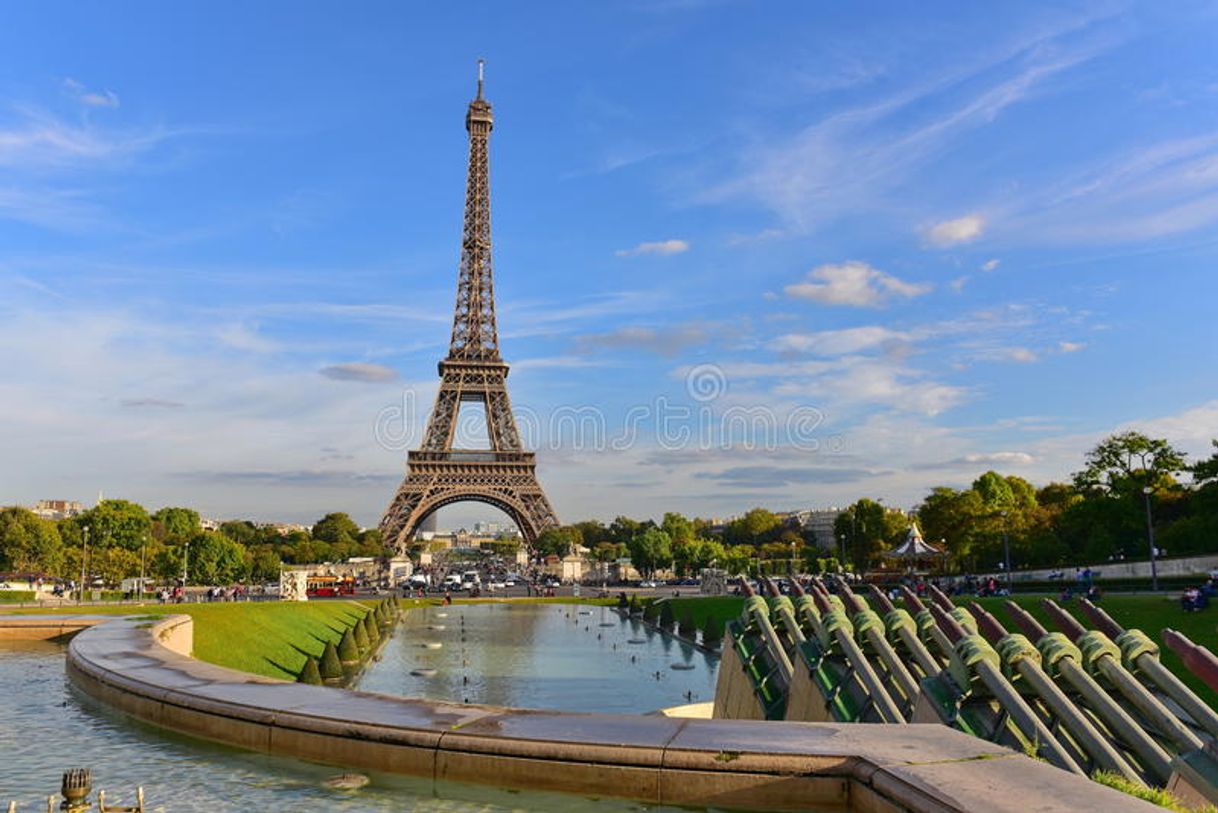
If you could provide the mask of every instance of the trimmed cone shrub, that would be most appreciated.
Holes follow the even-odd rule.
[[[339,679],[343,677],[343,670],[336,646],[333,642],[327,642],[319,663],[319,668],[320,674],[323,679]]]
[[[702,642],[705,645],[711,647],[717,646],[722,641],[724,634],[724,626],[722,621],[715,617],[708,617],[703,627]]]
[[[361,620],[354,623],[352,630],[355,642],[361,654],[367,652],[370,647],[370,642],[368,638],[366,630]]]
[[[671,629],[675,624],[675,615],[670,601],[664,601],[661,607],[659,619],[659,625],[667,629]]]
[[[696,640],[697,626],[691,614],[688,611],[681,616],[679,623],[680,634],[686,638],[692,640]]]
[[[629,605],[629,611],[631,615],[637,615],[642,612],[643,608],[637,593],[633,593],[630,598]]]
[[[653,600],[649,600],[643,607],[643,617],[650,621],[654,621],[659,617],[660,611],[659,605]]]
[[[362,623],[366,635],[369,640],[370,644],[375,644],[379,642],[380,636],[379,627],[371,612],[364,616]]]
[[[352,629],[348,628],[344,632],[337,649],[337,653],[342,663],[355,663],[359,661],[360,655],[358,645]]]
[[[298,682],[314,685],[321,685],[323,682],[316,659],[312,657],[307,657],[306,661],[300,673],[297,678]]]

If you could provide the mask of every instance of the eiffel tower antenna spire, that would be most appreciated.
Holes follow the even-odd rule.
[[[448,354],[438,365],[441,382],[421,448],[408,454],[407,475],[381,521],[383,543],[403,553],[421,522],[442,506],[472,499],[490,504],[510,515],[530,545],[541,531],[558,521],[537,479],[534,454],[523,448],[511,407],[506,385],[508,366],[500,357],[494,302],[490,220],[489,137],[494,125],[491,106],[484,98],[483,60],[478,61],[477,96],[469,105],[465,119],[469,148],[464,219],[453,326]],[[461,403],[471,401],[484,404],[490,449],[472,450],[453,448]]]

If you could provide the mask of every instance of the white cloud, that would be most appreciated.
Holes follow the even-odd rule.
[[[115,108],[119,106],[119,97],[111,90],[95,91],[89,89],[81,83],[71,78],[66,78],[63,82],[64,90],[81,104],[91,107],[102,107]]]
[[[985,221],[983,217],[977,214],[970,214],[959,218],[938,223],[931,227],[927,233],[927,238],[930,243],[937,246],[945,247],[970,242],[981,236],[985,226]]]
[[[645,255],[657,255],[664,256],[682,253],[689,250],[690,246],[687,241],[679,239],[669,239],[667,240],[641,243],[629,249],[622,249],[615,252],[618,257],[627,257]]]
[[[948,153],[952,144],[970,132],[990,125],[1008,108],[1025,100],[1053,78],[1107,50],[1111,41],[1079,45],[1065,40],[1094,23],[1096,18],[1072,18],[1048,29],[1029,31],[983,49],[984,57],[952,68],[917,84],[908,84],[882,98],[824,113],[822,107],[812,106],[814,119],[794,135],[780,140],[760,140],[742,155],[740,173],[695,194],[698,202],[753,200],[770,209],[799,231],[850,213],[887,209],[911,187],[911,177]],[[916,114],[924,109],[936,111],[931,117]]]
[[[952,279],[949,283],[949,287],[954,291],[958,293],[962,291],[970,278],[968,275],[963,275]]]
[[[1085,343],[1066,341],[1062,341],[1058,343],[1058,350],[1062,353],[1072,353],[1080,351],[1086,347]]]
[[[908,340],[910,335],[879,326],[865,326],[854,328],[798,334],[786,334],[778,337],[770,343],[771,348],[781,352],[796,352],[824,356],[834,356],[854,353]]]
[[[996,258],[991,258],[981,265],[981,271],[990,272],[998,268],[1000,264],[1000,260]]]
[[[970,464],[987,463],[1015,465],[1029,465],[1037,459],[1031,454],[1024,452],[1011,452],[980,453],[974,453],[963,456],[962,460]]]
[[[929,285],[910,283],[874,268],[862,261],[849,261],[844,263],[822,265],[809,272],[806,281],[786,286],[784,290],[788,296],[805,299],[831,305],[846,305],[860,307],[879,307],[893,297],[917,297],[932,289]]]
[[[1039,360],[1038,354],[1032,349],[1021,346],[1012,346],[990,345],[981,347],[968,353],[969,358],[976,361],[991,362],[1002,362],[1033,363]]]

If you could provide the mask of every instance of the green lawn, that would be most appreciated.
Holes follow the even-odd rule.
[[[1195,642],[1218,652],[1218,605],[1200,613],[1187,613],[1181,610],[1178,600],[1162,596],[1140,595],[1133,596],[1109,595],[1100,604],[1116,622],[1126,628],[1140,628],[1162,645],[1162,662],[1210,705],[1218,708],[1218,694],[1186,670],[1176,655],[1162,644],[1161,630],[1166,627],[1177,630]],[[700,626],[709,618],[724,620],[738,616],[744,601],[738,597],[672,598],[675,614],[679,618],[688,612]],[[1014,601],[1033,615],[1050,631],[1056,630],[1039,604],[1042,596],[1015,595]],[[1002,606],[1005,599],[986,598],[976,600],[1012,632],[1020,631]],[[1080,610],[1067,604],[1066,608],[1087,628],[1094,627]]]
[[[344,629],[367,611],[368,604],[356,601],[315,601],[306,603],[252,602],[163,605],[154,603],[145,605],[63,607],[51,610],[15,609],[12,614],[63,614],[157,616],[182,613],[194,617],[194,655],[204,661],[269,677],[294,680],[308,656],[320,657],[326,641],[338,642]]]

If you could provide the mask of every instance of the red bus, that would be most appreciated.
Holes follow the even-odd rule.
[[[343,595],[355,595],[355,580],[349,577],[341,578],[329,575],[310,575],[307,580],[307,587],[306,594],[310,597],[335,597]]]

